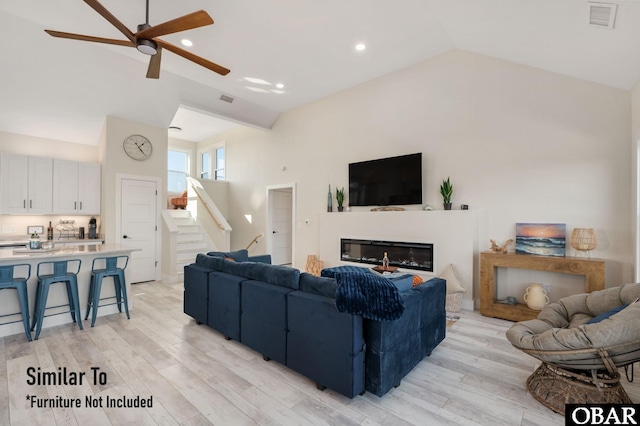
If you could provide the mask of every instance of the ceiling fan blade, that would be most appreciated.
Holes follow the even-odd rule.
[[[157,53],[155,55],[151,56],[146,76],[147,78],[158,79],[160,74],[160,69],[162,49],[161,47],[158,47]]]
[[[151,27],[134,34],[138,38],[151,39],[156,37],[183,31],[213,24],[213,20],[206,11],[201,10]]]
[[[135,42],[135,35],[120,21],[113,15],[101,4],[96,0],[84,0],[85,2],[108,21],[124,34],[131,42]]]
[[[160,46],[182,57],[222,75],[227,75],[230,71],[230,70],[215,63],[214,63],[192,53],[182,49],[172,44],[159,39],[154,39],[155,42]]]
[[[126,40],[121,40],[104,38],[77,34],[56,31],[50,30],[45,30],[45,32],[54,37],[86,41],[124,46],[131,47],[135,47],[135,44],[130,41]]]

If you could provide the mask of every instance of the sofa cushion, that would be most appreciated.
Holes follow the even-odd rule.
[[[413,275],[407,274],[398,274],[396,273],[391,276],[383,275],[383,277],[388,279],[397,287],[400,292],[405,291],[413,287]]]
[[[337,282],[334,278],[322,277],[318,277],[308,273],[304,272],[300,274],[299,289],[304,292],[326,297],[334,299],[337,286]]]
[[[242,276],[250,279],[297,290],[299,287],[300,270],[289,267],[280,265],[273,265],[255,262],[246,262],[238,263],[226,260],[223,260],[221,271],[231,274]]]
[[[342,272],[335,275],[338,286],[336,292],[336,305],[339,311],[363,316],[365,318],[384,321],[391,321],[400,318],[404,311],[403,300],[397,287],[389,280],[381,276],[371,273]]]
[[[248,251],[245,249],[235,251],[225,252],[216,251],[208,252],[207,255],[224,258],[230,258],[237,262],[246,262],[249,260]]]
[[[205,254],[199,253],[196,258],[196,265],[213,270],[217,271],[221,270],[223,259],[222,257],[218,257]]]

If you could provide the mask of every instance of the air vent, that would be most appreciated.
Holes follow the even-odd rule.
[[[617,8],[617,4],[602,3],[594,2],[587,2],[588,10],[588,21],[589,25],[600,28],[614,29],[614,25]]]
[[[219,100],[226,102],[231,104],[234,100],[234,98],[228,95],[222,94],[221,94],[219,98]]]

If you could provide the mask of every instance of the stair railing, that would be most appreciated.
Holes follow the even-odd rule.
[[[199,181],[191,177],[187,177],[188,192],[188,196],[191,200],[194,194],[197,198],[198,204],[202,206],[207,213],[207,217],[212,221],[213,225],[218,229],[219,233],[207,233],[215,245],[219,250],[224,251],[230,250],[230,235],[232,228],[222,214],[214,202],[210,197]],[[207,226],[207,221],[202,217],[198,215],[199,208],[195,211],[192,210],[192,214],[203,226],[208,232],[211,227]],[[192,209],[191,202],[187,208]]]

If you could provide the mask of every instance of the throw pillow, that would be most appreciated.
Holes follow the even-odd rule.
[[[422,277],[418,275],[414,275],[413,278],[413,282],[412,286],[414,287],[419,285],[423,283],[424,281]]]
[[[585,324],[590,324],[597,323],[605,319],[607,319],[613,315],[621,311],[629,305],[624,304],[613,308],[594,317],[586,322]]]
[[[445,270],[439,275],[439,278],[446,279],[446,284],[447,294],[458,293],[464,293],[468,292],[458,277],[452,264],[449,264]]]

